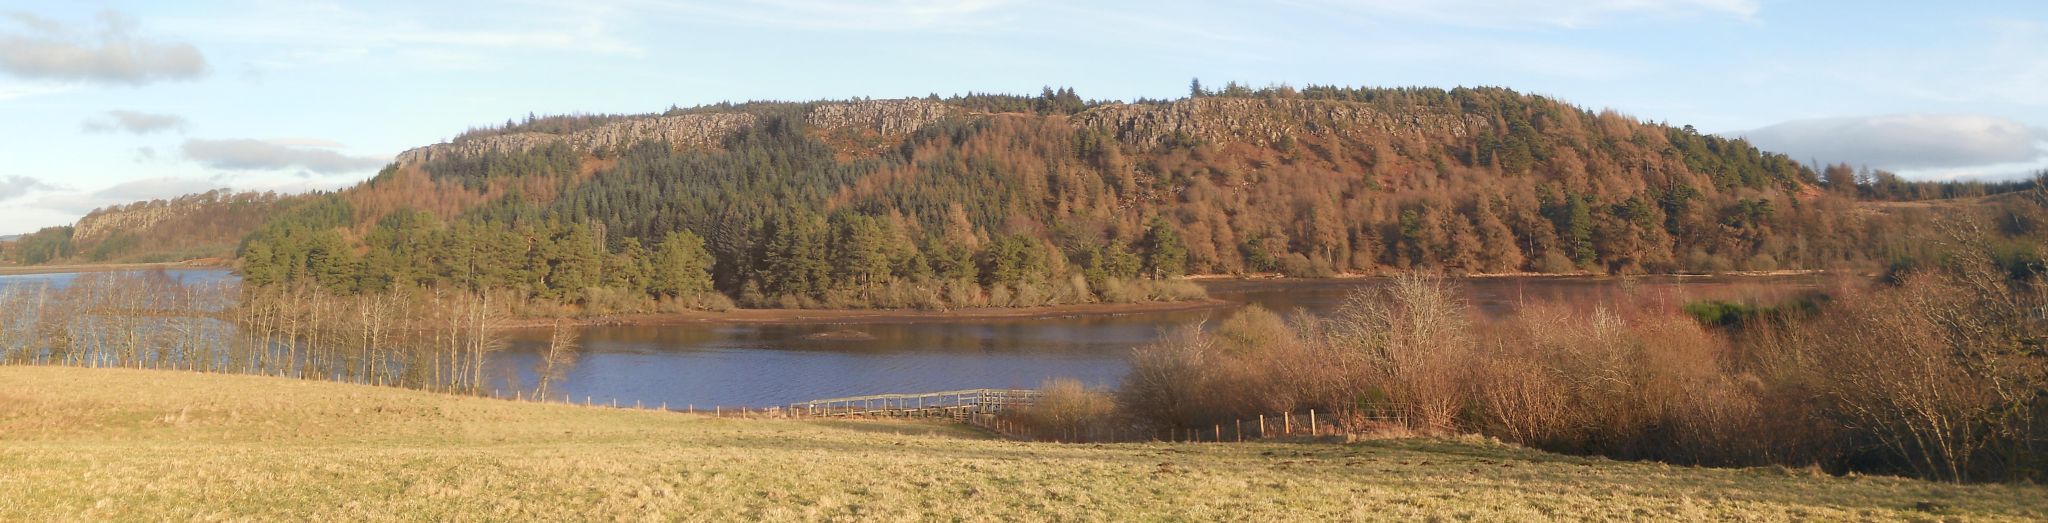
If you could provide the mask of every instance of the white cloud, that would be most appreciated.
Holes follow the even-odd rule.
[[[1926,114],[1842,117],[1796,120],[1736,134],[1746,137],[1761,148],[1785,153],[1801,160],[1814,159],[1824,163],[1847,162],[1891,169],[1968,166],[2031,160],[2040,155],[2036,144],[2048,138],[2047,134],[2010,119],[1978,115]]]
[[[78,81],[113,84],[140,85],[163,80],[187,80],[203,76],[208,70],[208,64],[198,49],[189,43],[150,40],[136,35],[134,22],[117,13],[107,12],[100,15],[97,31],[87,36],[61,23],[25,13],[8,13],[8,18],[26,32],[0,32],[0,70],[21,78],[62,81]]]
[[[385,158],[343,155],[332,148],[339,145],[325,140],[291,139],[272,141],[249,139],[187,139],[181,147],[186,158],[212,168],[231,170],[282,170],[299,168],[312,173],[327,174],[358,172],[376,169],[389,161]]]
[[[88,193],[76,192],[67,192],[47,194],[37,200],[31,205],[73,215],[82,215],[94,209],[111,205],[158,199],[165,199],[222,188],[221,184],[207,180],[166,176],[129,181]]]
[[[1678,19],[1702,16],[1730,17],[1744,21],[1753,19],[1761,7],[1757,0],[1591,0],[1569,1],[1521,0],[1302,0],[1309,3],[1355,10],[1369,14],[1456,26],[1500,28],[1524,27],[1583,28],[1636,19]]]
[[[0,176],[0,201],[6,201],[21,197],[33,191],[51,190],[56,188],[37,179],[16,175],[8,176]]]
[[[634,56],[645,54],[645,50],[620,38],[612,23],[628,18],[606,9],[577,2],[495,6],[432,2],[370,12],[352,5],[329,3],[254,3],[236,12],[200,18],[166,18],[160,25],[226,42],[267,45],[277,50],[272,55],[255,58],[250,62],[264,68],[320,67],[338,63],[382,59],[387,67],[394,56],[407,64],[441,70],[450,65],[469,66],[488,57],[478,51],[510,49],[547,50]],[[262,73],[245,70],[245,75]]]
[[[711,17],[758,26],[876,31],[945,29],[960,30],[992,25],[1001,22],[1004,8],[1017,5],[1029,6],[1014,0],[877,0],[858,2],[836,2],[824,0],[746,0],[722,3],[667,5]],[[621,0],[617,5],[641,8],[665,5],[659,2]]]
[[[1796,120],[1736,134],[1745,137],[1760,148],[1786,154],[1800,161],[1817,161],[1824,164],[1841,163],[1899,171],[1903,174],[1923,173],[1930,177],[1953,177],[1964,174],[2002,175],[2025,171],[2024,166],[2037,164],[2047,157],[2048,130],[2037,129],[2009,119],[1982,115],[1952,114],[1901,114]]]
[[[82,129],[88,132],[102,133],[122,131],[134,134],[149,134],[167,131],[183,131],[187,125],[187,120],[181,116],[173,114],[160,114],[126,110],[113,110],[106,113],[101,117],[88,120],[82,124]]]

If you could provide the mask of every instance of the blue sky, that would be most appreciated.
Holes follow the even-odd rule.
[[[1844,161],[1926,178],[2015,176],[2048,164],[2048,5],[2040,2],[1868,2],[1744,0],[1296,0],[1264,3],[872,0],[864,2],[785,0],[702,2],[664,0],[309,2],[238,0],[160,2],[0,0],[0,235],[67,223],[97,206],[220,188],[291,191],[340,187],[361,181],[401,150],[445,140],[464,129],[534,113],[641,112],[726,100],[920,96],[935,92],[1036,92],[1041,85],[1073,86],[1086,98],[1179,97],[1194,76],[1209,84],[1498,85],[1711,132],[1744,135],[1803,160]]]

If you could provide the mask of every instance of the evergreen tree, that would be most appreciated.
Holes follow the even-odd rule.
[[[605,272],[604,285],[611,288],[636,291],[645,290],[650,293],[654,293],[653,277],[655,269],[653,254],[648,252],[638,239],[626,238],[621,244],[618,252],[609,256]],[[709,258],[708,253],[705,258],[708,263]],[[709,282],[708,272],[705,281]]]
[[[888,239],[881,227],[874,218],[850,214],[838,214],[832,220],[832,241],[829,247],[833,269],[833,279],[841,285],[856,287],[864,287],[884,282],[891,274]]]
[[[817,297],[832,286],[831,265],[828,260],[823,222],[813,214],[799,213],[794,215],[778,217],[767,234],[768,244],[763,256],[760,279],[763,292],[776,296]]]
[[[1581,266],[1589,266],[1594,263],[1597,254],[1593,240],[1593,220],[1590,207],[1581,196],[1574,194],[1567,196],[1563,223],[1558,227],[1564,236],[1565,248],[1574,262]]]
[[[1140,242],[1140,247],[1144,254],[1143,270],[1150,278],[1163,279],[1185,275],[1188,256],[1188,250],[1178,233],[1162,216],[1155,215],[1151,220]]]
[[[704,248],[704,241],[693,233],[685,230],[670,233],[657,248],[653,258],[649,288],[656,296],[675,297],[711,292],[713,288],[710,270],[713,264],[712,255]]]

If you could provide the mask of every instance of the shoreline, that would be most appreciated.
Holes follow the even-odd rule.
[[[101,272],[134,271],[157,269],[232,269],[232,263],[219,260],[189,260],[177,262],[154,262],[140,263],[94,264],[35,265],[23,266],[0,266],[0,276],[34,275],[47,274]]]
[[[856,309],[735,309],[723,312],[695,311],[672,313],[638,313],[567,319],[568,324],[579,326],[659,326],[705,324],[821,325],[852,325],[890,323],[950,322],[968,320],[1031,320],[1082,317],[1109,317],[1132,314],[1202,311],[1235,306],[1236,302],[1212,298],[1193,300],[1116,304],[1098,303],[1009,308],[977,308],[942,310]],[[510,319],[500,326],[510,329],[538,329],[552,326],[554,318]]]

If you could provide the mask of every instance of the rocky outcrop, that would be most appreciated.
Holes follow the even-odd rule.
[[[216,190],[202,193],[183,196],[170,200],[159,200],[145,201],[96,209],[78,220],[74,226],[73,241],[79,244],[90,244],[124,231],[141,231],[176,217],[194,212],[206,206],[222,203],[230,194],[224,190]]]
[[[552,143],[566,141],[572,148],[587,152],[606,147],[621,148],[646,140],[658,140],[679,147],[700,147],[718,144],[727,136],[755,123],[756,116],[743,113],[709,113],[645,118],[616,122],[566,135],[529,132],[488,136],[412,149],[397,155],[396,162],[402,165],[419,164],[439,159],[476,157],[487,154],[521,152]]]
[[[397,155],[398,164],[418,164],[444,158],[466,158],[495,153],[521,152],[554,142],[565,142],[574,149],[587,152],[603,148],[622,148],[644,141],[655,140],[680,148],[715,146],[731,135],[755,124],[759,118],[754,114],[742,112],[725,112],[642,118],[615,122],[567,135],[527,132],[482,137],[412,149]],[[950,106],[926,100],[908,99],[821,103],[811,106],[806,116],[807,124],[827,131],[847,129],[894,135],[907,134],[947,116],[951,110]]]
[[[1126,144],[1149,146],[1165,143],[1177,135],[1208,142],[1241,141],[1264,145],[1278,141],[1282,136],[1329,135],[1359,136],[1372,133],[1395,134],[1467,136],[1490,125],[1484,117],[1421,107],[1399,113],[1386,112],[1370,104],[1296,99],[1196,98],[1165,104],[1112,104],[1091,109],[1074,116],[1078,125],[1108,130]]]
[[[825,103],[814,106],[805,117],[811,127],[829,130],[849,129],[875,132],[884,135],[904,135],[951,115],[952,107],[938,102],[915,99],[899,100],[874,100],[839,103]]]

